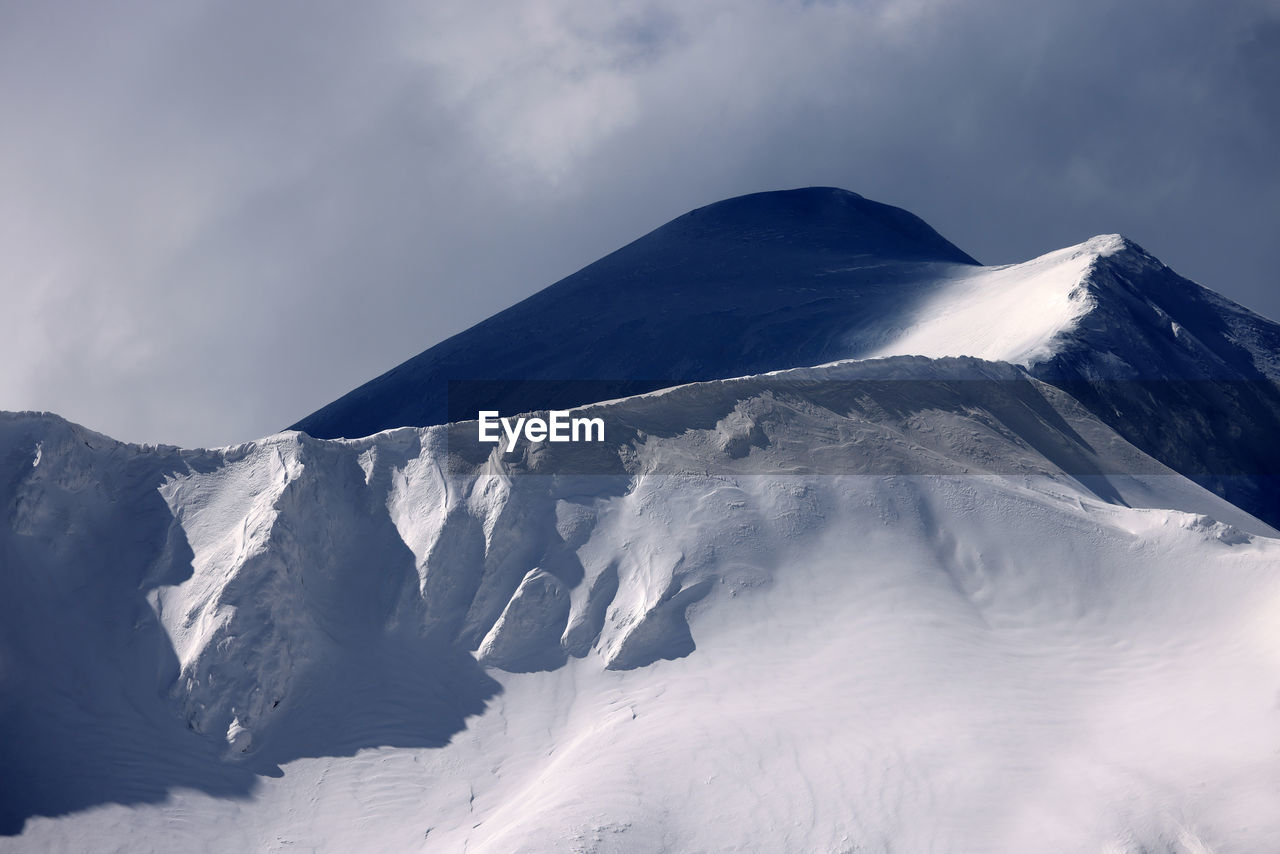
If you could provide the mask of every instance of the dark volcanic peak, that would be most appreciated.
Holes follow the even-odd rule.
[[[803,366],[860,355],[907,317],[938,276],[924,269],[977,263],[913,214],[836,188],[809,188],[740,196],[692,211],[481,323],[437,345],[293,425],[317,437],[358,437],[394,427],[442,424],[453,417],[473,418],[480,407],[509,411],[573,405],[676,384]],[[490,381],[482,387],[456,388],[450,401],[450,381]]]
[[[910,212],[864,198],[856,193],[836,188],[812,187],[794,190],[757,193],[729,199],[696,209],[670,222],[633,245],[638,245],[650,238],[699,241],[719,241],[765,245],[777,250],[783,247],[840,253],[858,252],[884,259],[949,262],[971,264],[979,263],[936,232],[931,226]]]

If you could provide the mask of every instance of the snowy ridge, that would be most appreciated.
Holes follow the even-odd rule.
[[[1272,524],[1280,524],[1280,455],[1271,438],[1280,428],[1280,326],[1180,276],[1132,242],[1117,235],[1104,235],[1020,265],[988,268],[954,267],[938,278],[935,288],[886,342],[866,352],[873,357],[912,353],[935,357],[967,355],[1023,365],[1034,376],[1067,390],[1095,415],[1144,452]]]
[[[1029,367],[1053,357],[1067,334],[1098,304],[1088,285],[1088,278],[1098,261],[1124,251],[1127,244],[1119,235],[1101,235],[1079,245],[1052,252],[1026,263],[998,267],[954,268],[924,304],[917,309],[910,326],[894,339],[867,355],[870,359],[898,355],[920,355],[932,357],[967,356]]]
[[[235,848],[291,837],[325,847],[355,844],[347,831],[327,824],[325,843],[272,817],[278,798],[318,800],[341,817],[334,788],[297,789],[290,780],[316,763],[356,786],[361,762],[323,758],[409,748],[428,768],[394,777],[418,805],[380,826],[387,846],[402,847],[428,823],[432,850],[630,850],[659,847],[849,848],[891,839],[917,850],[1003,850],[1044,838],[991,820],[992,803],[969,791],[977,819],[935,810],[929,782],[992,760],[1016,789],[1016,755],[1054,743],[1037,738],[940,758],[908,731],[866,742],[868,729],[891,728],[879,703],[957,702],[959,682],[934,697],[924,659],[897,656],[900,677],[848,663],[898,637],[951,649],[973,708],[946,725],[978,734],[988,691],[1012,730],[1077,726],[1082,718],[1050,715],[994,662],[1010,654],[1060,662],[1071,701],[1100,708],[1090,725],[1113,727],[1109,705],[1137,689],[1190,709],[1162,731],[1211,745],[1177,760],[1071,789],[1089,820],[1061,845],[1217,833],[1231,821],[1227,803],[1214,797],[1185,799],[1183,817],[1170,824],[1145,776],[1180,778],[1209,762],[1238,794],[1280,769],[1237,763],[1201,714],[1212,696],[1183,694],[1157,674],[1172,659],[1202,669],[1201,650],[1225,642],[1236,665],[1214,677],[1239,703],[1233,732],[1260,734],[1266,702],[1235,684],[1264,685],[1276,658],[1264,615],[1280,598],[1275,532],[1139,453],[1063,392],[998,363],[899,357],[685,386],[586,408],[607,418],[609,468],[589,446],[523,446],[508,455],[466,440],[473,425],[393,430],[356,441],[322,441],[291,432],[227,450],[146,449],[113,442],[46,415],[0,419],[11,521],[4,547],[23,570],[5,572],[4,719],[51,733],[4,749],[24,788],[6,793],[10,821],[66,810],[40,796],[77,766],[102,762],[109,782],[83,805],[158,799],[137,787],[157,772],[134,744],[166,717],[183,724],[166,749],[207,770],[183,785],[210,793],[290,762],[287,777],[241,819]],[[769,744],[770,716],[745,712],[767,701],[733,683],[754,666],[790,703],[845,707],[853,717],[802,714],[784,739],[799,766],[773,769],[778,810],[815,778],[831,790],[791,806],[817,814],[853,802],[858,820],[789,825],[770,813],[705,827],[693,815],[754,797],[730,734],[671,717],[713,720],[726,712],[750,744]],[[39,626],[56,626],[84,667],[112,676],[30,692],[35,670],[65,672],[58,646],[39,646]],[[29,819],[26,845],[62,844],[125,807],[52,821]],[[48,747],[84,725],[83,707],[121,735],[69,758]],[[690,793],[655,765],[687,762],[680,756],[714,758],[716,785]],[[1129,741],[1087,740],[1096,766],[1138,761],[1128,747],[1147,719],[1118,723]],[[150,824],[165,807],[133,808],[157,850],[199,843]],[[821,771],[820,754],[847,751],[848,772]],[[209,794],[181,796],[212,817],[223,810]],[[489,704],[471,726],[487,747],[453,735]],[[618,801],[596,787],[628,773]],[[697,712],[699,691],[730,705]],[[1161,649],[1175,624],[1186,652]],[[866,798],[886,786],[898,794],[889,806]],[[868,767],[890,768],[878,783],[858,777]],[[855,702],[859,678],[882,686]],[[555,697],[578,696],[584,718]]]

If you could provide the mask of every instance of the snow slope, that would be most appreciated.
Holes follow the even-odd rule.
[[[1103,235],[1080,245],[1059,250],[1025,263],[1001,267],[951,268],[927,300],[915,310],[908,327],[866,356],[870,358],[908,354],[936,357],[969,356],[1030,367],[1054,357],[1063,338],[1073,332],[1083,317],[1096,308],[1099,300],[1089,291],[1087,280],[1096,263],[1124,249],[1123,239],[1116,235]]]
[[[1184,475],[1273,524],[1280,524],[1280,451],[1273,439],[1280,431],[1280,326],[1182,277],[1131,242],[1117,235],[1103,235],[1023,264],[990,268],[949,268],[931,295],[914,309],[905,327],[868,355],[974,356],[1024,365],[1035,376],[1063,388],[1132,443]]]
[[[691,213],[366,385],[302,422],[307,429],[213,451],[126,445],[44,413],[0,416],[0,851],[585,851],[1258,852],[1279,848],[1280,690],[1280,456],[1280,327],[1182,278],[1123,237],[1106,236],[1015,266],[982,268],[912,215],[840,190],[812,189],[732,199]],[[603,444],[520,444],[508,454],[476,438],[479,405],[509,413],[568,406],[607,425]]]
[[[0,850],[851,851],[1266,850],[1280,835],[1270,796],[1280,778],[1276,716],[1280,544],[1273,530],[1139,452],[1065,393],[1006,364],[903,357],[684,386],[583,409],[606,419],[606,445],[524,445],[505,455],[475,441],[473,424],[394,430],[356,441],[323,441],[292,432],[217,452],[126,446],[44,414],[0,418],[5,507],[0,686],[5,833]]]

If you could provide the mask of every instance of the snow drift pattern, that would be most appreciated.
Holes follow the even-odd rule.
[[[832,850],[1014,850],[1028,845],[1167,848],[1266,838],[1278,829],[1257,816],[1250,836],[1232,832],[1232,804],[1280,778],[1274,761],[1244,761],[1239,751],[1266,744],[1276,649],[1266,627],[1280,596],[1277,544],[1268,528],[1140,454],[1067,396],[1010,367],[967,360],[894,359],[687,387],[595,407],[618,438],[616,474],[565,475],[549,446],[479,456],[444,428],[402,429],[355,441],[319,441],[294,432],[218,452],[125,446],[48,416],[7,416],[1,423],[11,523],[4,548],[23,557],[5,572],[7,618],[17,602],[50,606],[69,635],[68,600],[105,625],[143,599],[132,626],[113,626],[96,638],[102,660],[122,658],[154,624],[172,649],[173,665],[125,684],[140,697],[168,689],[171,713],[236,765],[271,773],[260,761],[357,754],[324,770],[350,782],[298,791],[287,775],[278,791],[307,800],[379,779],[357,752],[380,744],[433,747],[428,769],[393,777],[417,803],[381,820],[378,844],[405,848],[426,835],[433,850],[529,851],[741,847]],[[482,663],[515,672],[552,670],[505,682],[509,697],[442,670],[480,704],[449,711],[435,740],[413,741],[377,721],[441,713],[416,695],[400,702],[353,675],[392,657],[383,679],[449,667],[448,648],[472,649]],[[359,819],[334,802],[285,836],[269,807],[242,813],[226,843],[232,849],[283,839],[320,846],[351,845]],[[937,394],[834,401],[828,379],[933,377]],[[1038,788],[1032,754],[1059,763],[1053,737],[1083,725],[1105,728],[1075,745],[1081,767]],[[295,732],[344,711],[363,690],[379,699],[357,717],[366,732],[298,743]],[[751,800],[755,780],[772,782],[754,815],[707,823],[695,817]],[[821,447],[847,460],[844,476],[794,474]],[[4,661],[26,661],[29,624],[6,620]],[[75,832],[78,818],[32,822],[31,845]],[[957,781],[984,764],[997,764],[998,797]],[[487,700],[497,706],[474,725],[483,750],[450,738]],[[1229,735],[1207,717],[1221,690],[1234,697]],[[1066,802],[1088,817],[1069,830],[1042,821]],[[690,762],[709,777],[694,790],[663,769]],[[158,848],[200,844],[159,825],[146,832]],[[19,752],[5,782],[50,773]],[[1214,793],[1176,793],[1189,773],[1217,779]],[[784,815],[827,810],[854,803],[850,814],[796,824]],[[135,743],[111,768],[145,767],[146,745]],[[7,801],[32,815],[59,811],[29,796]],[[20,705],[22,677],[8,670],[4,694]],[[79,601],[93,583],[115,598]],[[148,800],[135,792],[114,793],[97,802]],[[110,558],[79,562],[106,544]],[[830,791],[801,795],[815,779]],[[186,786],[219,792],[208,778]],[[930,476],[909,474],[925,458]]]

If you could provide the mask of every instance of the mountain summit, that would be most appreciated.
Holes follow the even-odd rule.
[[[402,425],[426,426],[474,416],[481,406],[506,411],[574,405],[677,384],[816,364],[852,356],[882,341],[884,326],[905,322],[912,308],[951,267],[978,264],[912,213],[836,188],[809,188],[741,196],[694,210],[473,327],[421,353],[293,425],[316,438],[357,437]],[[450,381],[488,381],[454,388],[450,401]]]

